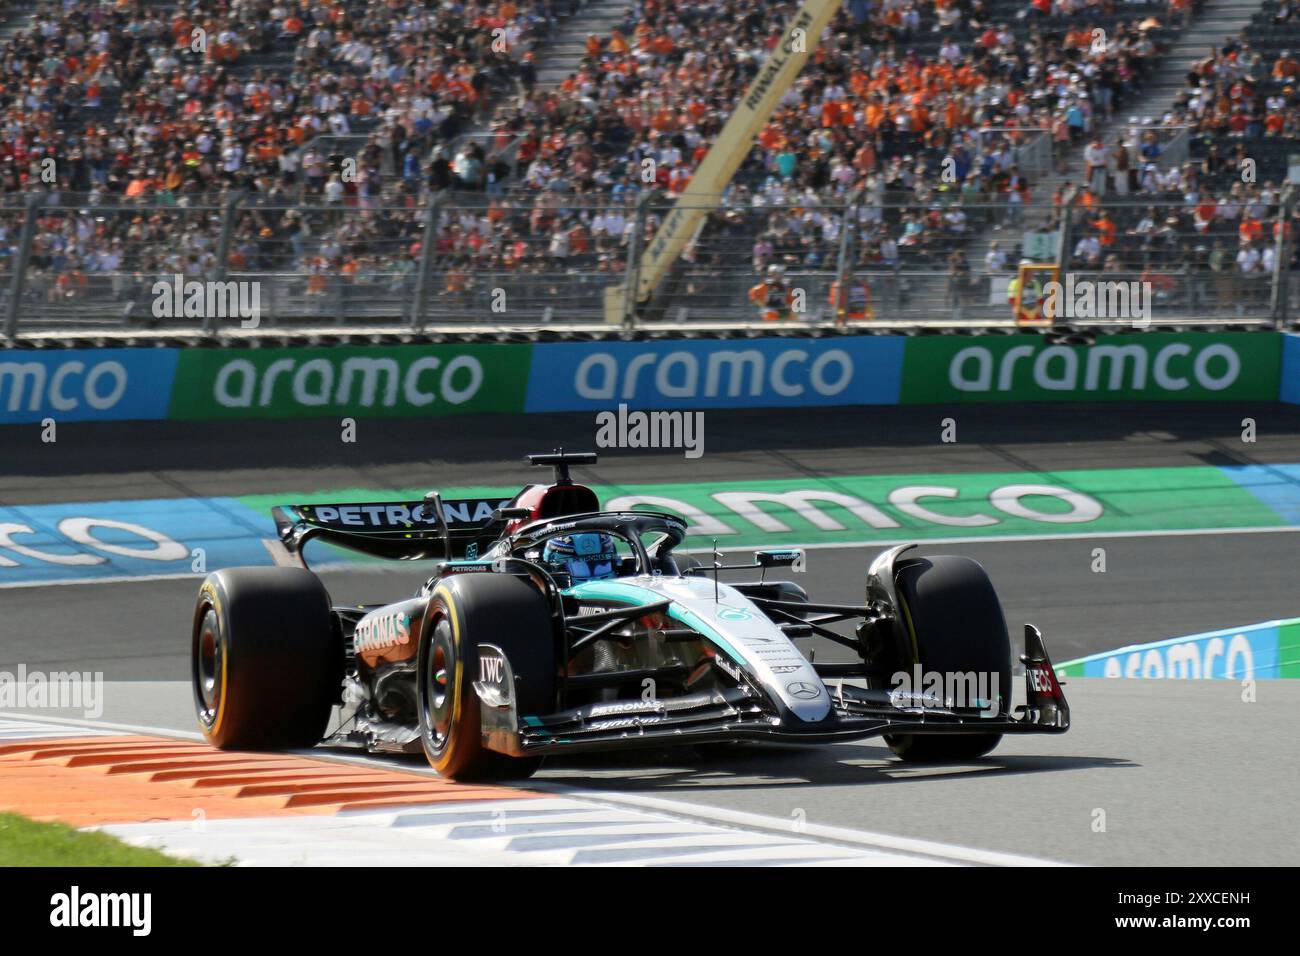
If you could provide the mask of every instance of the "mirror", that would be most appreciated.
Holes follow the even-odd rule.
[[[796,573],[804,572],[806,564],[806,557],[803,549],[792,548],[788,549],[778,549],[760,550],[755,552],[755,565],[765,568],[780,567],[789,567]]]

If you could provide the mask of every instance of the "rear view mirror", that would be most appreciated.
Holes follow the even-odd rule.
[[[806,566],[806,558],[803,549],[793,548],[795,549],[782,549],[760,550],[755,552],[755,564],[763,568],[782,567],[790,567],[794,573],[804,573]]]

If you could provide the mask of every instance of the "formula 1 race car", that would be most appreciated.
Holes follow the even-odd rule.
[[[217,570],[201,586],[192,628],[192,674],[199,724],[208,741],[223,749],[305,748],[321,743],[380,752],[420,752],[446,777],[465,780],[524,778],[548,755],[567,752],[755,741],[818,744],[881,735],[899,758],[920,761],[964,760],[987,754],[1006,733],[1062,733],[1069,728],[1069,709],[1038,630],[1025,626],[1025,703],[1013,706],[1009,639],[999,601],[981,565],[961,556],[911,556],[909,544],[880,553],[866,571],[863,604],[814,604],[799,584],[766,579],[769,568],[803,569],[804,553],[797,549],[760,550],[755,557],[756,581],[725,584],[716,547],[711,567],[673,551],[687,535],[682,518],[652,511],[602,512],[595,492],[570,480],[569,465],[594,463],[596,455],[561,453],[528,457],[555,470],[553,483],[530,485],[510,500],[445,500],[432,491],[420,502],[293,506],[273,509],[278,531],[277,563],[301,566]],[[303,557],[304,546],[317,539],[380,558],[439,562],[412,598],[385,605],[336,606]],[[852,649],[857,661],[813,664],[794,642],[815,635]]]

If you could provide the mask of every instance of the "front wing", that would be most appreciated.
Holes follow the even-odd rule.
[[[485,745],[496,751],[514,756],[744,741],[815,745],[899,733],[991,733],[996,734],[1063,733],[1070,728],[1069,708],[1037,628],[1025,626],[1025,703],[1002,715],[992,717],[935,706],[901,705],[885,690],[868,690],[840,683],[827,686],[833,705],[827,719],[808,723],[791,714],[782,712],[762,689],[747,685],[672,698],[602,702],[543,716],[518,714],[514,701],[514,677],[505,654],[494,645],[479,645],[480,657],[499,658],[500,664],[491,668],[491,680],[476,682]]]

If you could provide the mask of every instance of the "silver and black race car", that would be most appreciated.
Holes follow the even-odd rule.
[[[910,545],[887,549],[867,567],[862,604],[815,604],[796,582],[767,580],[770,568],[804,569],[800,549],[759,550],[744,568],[673,553],[688,532],[682,518],[659,512],[602,512],[595,492],[569,478],[569,465],[595,463],[594,454],[529,455],[555,471],[552,483],[530,485],[510,500],[443,499],[433,491],[420,502],[301,505],[275,509],[278,564],[295,566],[228,569],[209,574],[199,593],[192,634],[192,673],[199,724],[209,742],[224,749],[288,749],[324,744],[385,752],[420,752],[443,775],[463,781],[528,777],[548,753],[741,742],[817,744],[882,735],[898,757],[922,762],[982,757],[1007,733],[1062,733],[1069,728],[1069,709],[1038,630],[1025,626],[1023,704],[1013,703],[1011,646],[999,601],[982,567],[966,557],[912,555]],[[316,540],[386,559],[436,561],[432,576],[408,599],[385,605],[336,606],[303,557],[304,546]],[[849,648],[856,659],[848,663],[814,663],[795,642],[815,635]],[[745,569],[757,580],[726,584],[718,575]]]

